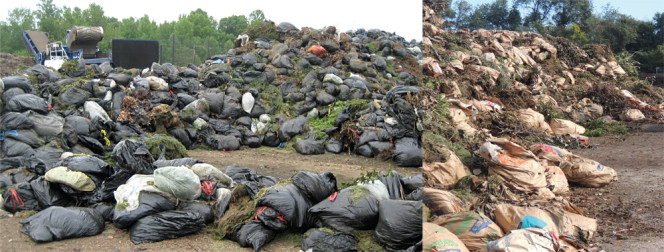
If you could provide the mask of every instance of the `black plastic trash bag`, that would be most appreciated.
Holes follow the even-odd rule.
[[[313,216],[308,211],[312,204],[305,194],[299,190],[294,184],[287,184],[289,185],[275,187],[267,191],[264,196],[257,201],[256,207],[259,208],[266,206],[273,209],[284,216],[283,218],[290,228],[297,231],[303,231],[314,226],[315,220]]]
[[[158,213],[142,218],[131,227],[130,232],[130,240],[135,244],[139,244],[149,242],[155,242],[168,239],[172,239],[181,237],[198,232],[200,230],[205,227],[205,222],[203,217],[196,213],[172,210]]]
[[[325,147],[327,151],[336,154],[338,154],[342,152],[344,147],[342,142],[332,139],[326,143]]]
[[[284,122],[279,128],[278,133],[280,140],[284,141],[289,139],[294,136],[298,135],[306,131],[306,127],[307,121],[306,117],[301,115],[294,119],[289,120]]]
[[[1,136],[3,136],[6,138],[10,138],[24,143],[28,145],[33,148],[37,148],[43,144],[44,143],[40,143],[40,139],[39,138],[35,132],[31,130],[10,130],[8,131],[4,131]]]
[[[73,199],[64,193],[60,188],[58,184],[51,183],[45,180],[43,176],[31,181],[30,183],[34,197],[38,202],[42,210],[51,206],[61,206],[63,207],[72,206],[73,202]]]
[[[109,176],[114,173],[112,166],[100,159],[94,156],[76,155],[78,156],[72,156],[61,160],[56,166],[64,166],[74,171],[78,171],[86,173],[99,174],[104,175],[104,177]]]
[[[4,204],[4,209],[11,213],[15,213],[19,211],[28,210],[34,210],[38,211],[42,209],[37,199],[34,195],[31,186],[29,182],[22,182],[12,186],[5,190],[2,196],[5,201]]]
[[[417,189],[410,192],[405,196],[405,200],[420,201],[422,200],[423,195],[423,191],[422,187]]]
[[[22,142],[13,139],[7,138],[2,142],[2,152],[8,157],[12,157],[21,156],[28,157],[33,155],[37,153],[28,145]]]
[[[309,212],[313,214],[326,226],[338,231],[349,233],[356,229],[366,230],[374,228],[378,220],[379,201],[365,187],[359,186],[352,186],[330,196],[309,209]]]
[[[158,168],[169,166],[192,166],[198,163],[202,163],[201,161],[193,158],[180,158],[176,159],[169,160],[163,159],[155,160],[154,165],[157,169]]]
[[[156,168],[153,165],[154,159],[144,143],[127,140],[123,140],[115,146],[111,154],[111,156],[116,162],[118,168],[125,169],[138,174],[152,174]]]
[[[402,184],[401,183],[401,177],[402,177],[399,173],[395,171],[391,171],[390,173],[381,172],[380,176],[377,178],[387,187],[389,195],[390,195],[390,199],[397,200],[403,200],[405,196]]]
[[[226,151],[235,150],[239,149],[240,145],[240,143],[236,137],[216,134],[206,138],[206,144],[212,148],[218,150],[224,150]]]
[[[395,250],[406,249],[422,240],[422,201],[389,200],[380,201],[379,212],[379,220],[374,234],[378,242],[383,245],[388,249]]]
[[[243,184],[245,188],[253,200],[258,191],[262,188],[267,187],[274,185],[277,181],[276,178],[269,176],[257,175],[255,170],[252,170],[248,168],[233,165],[226,168],[224,172],[227,176],[231,177],[234,183]]]
[[[11,157],[1,158],[0,161],[0,173],[2,173],[6,171],[7,170],[14,169],[18,167],[24,167],[26,163],[27,157],[18,156],[16,157]]]
[[[293,148],[299,153],[305,155],[313,155],[324,154],[325,152],[325,148],[323,144],[314,140],[301,140],[299,141],[293,145]]]
[[[4,190],[8,188],[12,185],[14,184],[11,180],[11,178],[10,177],[0,173],[0,190]]]
[[[273,240],[276,235],[276,231],[270,229],[263,225],[260,221],[253,220],[239,226],[232,232],[231,236],[231,240],[238,242],[239,245],[243,247],[247,247],[251,246],[254,251],[258,251],[264,246],[272,240]]]
[[[176,128],[169,130],[168,133],[180,142],[187,149],[191,149],[193,142],[188,134],[185,129],[179,128]]]
[[[130,171],[126,170],[118,169],[112,176],[106,177],[94,192],[94,201],[99,202],[106,201],[114,197],[114,192],[118,187],[126,182],[134,173]]]
[[[22,76],[7,76],[9,77],[4,77],[3,76],[2,81],[4,84],[4,89],[7,90],[11,88],[19,88],[23,90],[23,91],[27,93],[31,93],[33,90],[33,88],[30,82],[26,77]]]
[[[116,205],[113,215],[113,225],[119,228],[124,229],[128,228],[140,219],[149,215],[169,210],[176,210],[176,204],[165,197],[156,193],[150,192],[141,192],[139,196],[139,204],[136,209],[129,211],[120,207],[120,205]]]
[[[262,141],[262,145],[270,147],[277,147],[281,142],[276,132],[274,132],[270,129],[268,129],[268,130],[265,134]]]
[[[260,221],[267,227],[273,230],[278,231],[282,231],[288,229],[288,224],[284,218],[284,215],[277,211],[269,207],[265,206],[258,209],[255,219]]]
[[[400,138],[395,141],[395,149],[393,153],[393,159],[397,164],[398,166],[405,167],[418,167],[422,166],[422,150],[416,138]]]
[[[103,155],[105,150],[104,149],[104,145],[96,139],[91,137],[80,135],[79,137],[78,135],[78,140],[79,144],[80,144],[94,152],[96,154]]]
[[[48,104],[42,98],[37,96],[33,94],[28,93],[24,94],[17,95],[13,97],[8,101],[7,106],[8,110],[16,112],[33,111],[42,114],[47,114],[49,111]]]
[[[212,210],[208,204],[202,201],[182,201],[179,205],[177,209],[177,210],[187,212],[192,212],[197,213],[201,216],[202,216],[206,224],[210,223],[215,220],[214,219],[215,217],[212,211]]]
[[[357,244],[353,236],[345,233],[331,233],[318,229],[309,229],[304,235],[304,237],[301,242],[301,246],[302,250],[306,250],[311,249],[314,251],[357,251]]]
[[[93,236],[99,234],[104,230],[105,226],[104,218],[99,212],[92,208],[70,207],[68,208],[56,206],[52,206],[19,222],[24,225],[21,232],[29,235],[33,241],[40,243],[87,236]]]
[[[374,155],[372,150],[369,144],[363,144],[365,145],[358,146],[356,147],[355,152],[358,154],[368,158],[372,158]]]
[[[65,124],[73,127],[77,135],[90,136],[91,126],[91,121],[88,119],[84,117],[80,116],[68,116],[67,115]]]
[[[405,176],[400,179],[404,189],[405,193],[405,194],[409,194],[413,191],[414,191],[423,187],[423,179],[422,174],[417,174],[419,175],[411,176]]]
[[[74,105],[78,107],[79,106],[83,105],[88,99],[90,95],[91,94],[87,92],[82,89],[76,87],[72,87],[61,93],[60,92],[59,98],[62,103],[67,106]]]
[[[12,182],[11,185],[19,184],[23,182],[27,182],[28,183],[33,180],[38,178],[39,176],[36,174],[31,172],[25,167],[21,167],[19,168],[11,169],[4,172],[2,173],[5,175],[9,177]]]
[[[312,202],[318,202],[324,199],[330,195],[337,191],[337,184],[336,177],[332,173],[328,172],[324,172],[319,174],[311,172],[305,171],[298,172],[292,177],[294,185],[303,192],[306,197]]]
[[[89,207],[93,208],[99,212],[103,217],[105,221],[107,221],[112,222],[114,213],[115,204],[104,202],[100,202],[102,203],[96,203]]]
[[[33,121],[29,120],[27,116],[23,114],[15,112],[8,112],[0,116],[0,120],[2,128],[0,130],[3,131],[15,130],[24,129],[32,129],[34,126]]]

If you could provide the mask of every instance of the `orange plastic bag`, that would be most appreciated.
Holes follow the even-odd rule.
[[[325,48],[321,46],[317,45],[313,45],[308,49],[305,51],[308,53],[312,53],[318,56],[319,57],[321,57],[327,52]]]

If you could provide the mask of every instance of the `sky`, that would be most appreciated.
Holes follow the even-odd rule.
[[[253,10],[259,9],[263,11],[266,18],[278,23],[283,22],[289,22],[300,28],[304,26],[319,29],[328,26],[336,26],[338,31],[356,30],[360,28],[369,29],[376,28],[389,32],[393,32],[409,40],[414,39],[421,42],[422,32],[421,24],[422,6],[421,1],[405,0],[348,0],[326,1],[286,0],[254,0],[234,1],[222,0],[210,1],[196,0],[174,1],[114,0],[54,0],[53,3],[60,8],[67,6],[71,8],[78,7],[85,10],[93,1],[102,7],[106,16],[114,17],[120,20],[131,17],[141,18],[145,13],[153,20],[158,23],[177,20],[180,14],[188,14],[199,7],[217,20],[232,15],[244,15],[248,17]],[[19,7],[26,7],[36,11],[39,0],[5,0],[0,6],[0,20],[6,20],[10,10]],[[174,2],[179,4],[170,4]]]
[[[652,21],[652,19],[657,12],[664,12],[664,1],[660,0],[591,0],[593,4],[593,12],[597,14],[602,12],[607,3],[618,10],[620,13],[628,15],[638,20],[648,21]],[[494,0],[467,0],[471,5],[476,6],[481,4],[494,2]],[[507,2],[514,2],[511,0]]]

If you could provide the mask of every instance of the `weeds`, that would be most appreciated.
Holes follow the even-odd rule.
[[[599,119],[595,119],[587,122],[582,125],[586,128],[586,132],[583,135],[590,137],[597,137],[602,136],[608,134],[624,134],[630,131],[622,122],[607,122],[603,120]]]
[[[554,107],[550,106],[550,104],[546,103],[541,103],[537,105],[537,111],[542,114],[543,114],[547,122],[554,118],[561,119],[566,119],[564,113],[560,110]]]

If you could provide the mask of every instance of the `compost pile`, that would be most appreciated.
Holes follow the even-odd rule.
[[[321,246],[320,242],[340,238],[349,247],[357,241],[350,232],[376,229],[376,241],[388,248],[408,248],[417,243],[421,223],[415,222],[393,223],[395,218],[380,221],[380,200],[413,216],[421,211],[422,179],[392,176],[391,184],[373,187],[337,191],[335,175],[296,175],[287,190],[267,191],[264,197],[255,196],[263,189],[277,184],[276,179],[259,175],[246,168],[232,166],[223,171],[187,156],[187,150],[199,148],[228,151],[265,146],[291,149],[304,155],[347,152],[394,161],[398,166],[421,167],[421,108],[414,102],[419,89],[421,53],[417,43],[380,30],[359,30],[339,33],[333,26],[320,30],[309,28],[298,29],[289,23],[264,22],[260,28],[265,37],[253,35],[240,35],[236,47],[225,54],[213,56],[200,66],[190,65],[185,67],[154,63],[147,69],[112,68],[108,63],[87,66],[68,60],[58,72],[38,64],[25,70],[22,75],[3,77],[0,82],[0,187],[3,212],[39,211],[23,221],[23,231],[38,243],[99,234],[108,220],[119,228],[130,230],[132,242],[136,244],[175,238],[197,232],[207,225],[223,218],[227,209],[234,214],[227,218],[242,221],[221,235],[258,249],[279,231],[287,229],[304,232],[311,228],[325,228],[307,235],[311,246]],[[387,238],[406,231],[412,233],[397,243]],[[340,210],[346,204],[357,204],[350,214]],[[318,208],[316,213],[309,211],[323,201],[333,205]],[[256,231],[267,237],[258,245]]]
[[[585,216],[582,210],[569,202],[570,186],[601,187],[619,179],[615,170],[591,159],[575,155],[566,149],[586,147],[589,136],[601,135],[624,126],[626,122],[661,122],[664,118],[664,90],[639,79],[630,70],[633,66],[620,64],[606,46],[592,45],[581,48],[564,38],[544,36],[534,33],[497,30],[451,31],[443,29],[444,20],[425,4],[423,20],[423,80],[424,86],[418,94],[423,110],[423,171],[425,178],[423,201],[425,207],[423,234],[424,249],[463,251],[485,249],[492,251],[518,250],[541,251],[587,249],[597,231],[597,220]]]

